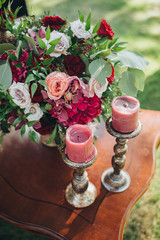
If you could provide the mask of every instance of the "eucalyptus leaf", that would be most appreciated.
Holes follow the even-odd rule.
[[[5,61],[0,61],[0,84],[2,85],[1,88],[2,89],[4,90],[9,88],[11,86],[12,82],[12,72],[9,64],[8,61],[7,61],[3,60]]]
[[[136,97],[137,93],[137,90],[135,86],[135,82],[136,82],[134,73],[130,72],[131,71],[127,71],[123,73],[122,77],[119,82],[119,88],[121,91],[123,95],[127,95],[131,96]]]
[[[110,64],[104,60],[102,59],[98,59],[93,61],[89,64],[89,71],[91,75],[91,77],[92,77],[99,83],[104,85],[106,82],[106,77],[110,77],[112,72],[112,69]]]
[[[112,61],[120,61],[122,65],[127,66],[131,68],[138,69],[144,69],[148,64],[148,63],[141,54],[135,51],[130,51],[124,50],[119,52],[118,52],[114,54],[109,55],[108,58]]]
[[[7,51],[12,50],[16,50],[16,46],[12,45],[14,44],[8,43],[3,43],[1,44],[0,45],[0,55],[1,55]]]
[[[80,54],[79,56],[81,60],[82,60],[85,65],[86,68],[85,69],[86,74],[89,75],[89,63],[88,59],[84,54]]]
[[[130,72],[134,73],[135,77],[135,86],[137,90],[143,91],[144,90],[145,80],[145,75],[143,71],[138,69],[129,69]]]

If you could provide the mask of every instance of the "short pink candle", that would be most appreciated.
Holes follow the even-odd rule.
[[[133,131],[137,128],[138,124],[138,117],[140,106],[139,102],[136,98],[129,96],[121,96],[114,98],[112,102],[112,124],[113,128],[119,132],[126,133],[132,132]]]
[[[65,150],[67,155],[70,160],[74,162],[81,163],[89,161],[91,156],[92,156],[93,150],[93,136],[92,131],[88,126],[79,124],[76,124],[69,127],[66,132],[66,148]]]

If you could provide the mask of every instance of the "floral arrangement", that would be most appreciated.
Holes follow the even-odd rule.
[[[26,125],[29,129],[28,134],[33,143],[38,141],[38,133],[42,135],[51,134],[49,142],[55,140],[57,144],[62,144],[61,137],[65,132],[68,126],[75,124],[88,124],[96,119],[100,122],[100,114],[104,121],[111,113],[110,107],[113,97],[120,95],[129,95],[136,96],[138,90],[143,90],[145,77],[143,71],[147,64],[142,55],[136,52],[124,50],[126,42],[118,42],[118,38],[114,38],[114,33],[110,25],[104,19],[100,19],[94,27],[91,23],[91,11],[86,18],[79,10],[79,16],[77,20],[71,22],[58,16],[49,16],[45,15],[39,18],[34,16],[24,17],[17,19],[17,15],[19,8],[13,13],[10,3],[7,8],[2,10],[0,14],[0,21],[1,25],[0,30],[0,127],[1,137],[5,134],[9,132],[11,127],[15,127],[16,130],[20,129],[22,137],[26,130]]]

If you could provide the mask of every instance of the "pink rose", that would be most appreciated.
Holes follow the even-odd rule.
[[[56,71],[52,73],[47,76],[46,80],[45,80],[49,89],[50,90],[47,90],[48,97],[52,100],[57,100],[61,98],[65,93],[65,92],[67,89],[69,85],[70,81],[68,80],[68,76],[64,73],[60,72],[56,72]]]

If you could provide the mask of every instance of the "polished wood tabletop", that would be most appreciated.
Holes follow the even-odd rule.
[[[123,238],[123,231],[126,220],[132,208],[136,202],[148,188],[154,175],[155,169],[155,152],[160,140],[160,136],[158,129],[160,130],[160,111],[141,110],[140,117],[142,125],[142,130],[139,136],[128,141],[128,148],[126,164],[124,168],[129,174],[131,178],[131,183],[128,189],[121,193],[112,193],[107,191],[101,184],[101,176],[104,171],[111,167],[111,158],[114,153],[113,148],[115,142],[115,138],[109,135],[103,125],[100,131],[98,140],[96,142],[96,147],[98,151],[98,156],[96,162],[90,167],[87,170],[90,181],[97,187],[97,197],[95,201],[91,206],[81,209],[77,209],[68,204],[65,199],[64,195],[66,187],[72,178],[73,170],[65,165],[57,148],[44,147],[41,143],[35,144],[30,141],[26,135],[22,140],[19,133],[14,131],[5,136],[3,148],[0,154],[0,217],[20,228],[25,229],[34,233],[38,233],[51,239],[72,240],[118,240]]]

